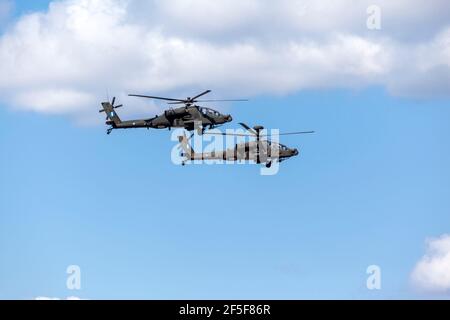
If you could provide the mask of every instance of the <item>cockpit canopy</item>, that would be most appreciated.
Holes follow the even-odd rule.
[[[274,147],[280,149],[278,150],[282,150],[286,151],[290,149],[286,146],[282,144],[273,142],[271,141],[267,141],[267,142],[272,148]]]
[[[217,111],[209,108],[204,107],[200,107],[199,109],[202,114],[207,115],[214,116],[218,116],[222,115]]]

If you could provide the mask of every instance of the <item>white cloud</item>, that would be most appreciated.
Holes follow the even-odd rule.
[[[33,90],[18,92],[15,98],[14,102],[25,109],[29,108],[39,112],[54,113],[59,114],[80,111],[80,109],[96,102],[88,93],[73,91],[69,89],[57,89],[59,88],[52,89],[48,89],[35,91]]]
[[[422,257],[416,265],[411,275],[411,279],[415,287],[421,290],[441,293],[450,292],[450,235],[445,234],[437,238],[432,238],[427,240],[427,247],[425,255]]]
[[[77,114],[79,118],[90,118],[94,109],[104,97],[107,88],[129,107],[139,102],[126,97],[127,92],[190,94],[190,90],[217,89],[218,93],[229,95],[283,94],[309,88],[334,87],[349,88],[373,85],[385,86],[392,94],[410,96],[448,96],[450,92],[450,4],[446,0],[416,1],[355,1],[348,0],[320,1],[217,0],[213,1],[201,0],[64,0],[52,2],[47,13],[36,13],[23,16],[0,37],[0,99],[13,107],[54,114]],[[366,8],[375,2],[382,8],[382,31],[371,31],[366,28]]]

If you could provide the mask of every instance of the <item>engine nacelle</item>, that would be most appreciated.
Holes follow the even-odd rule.
[[[187,112],[186,108],[178,108],[176,109],[169,109],[165,111],[165,114],[166,118],[171,119],[178,118],[182,117],[187,114]]]

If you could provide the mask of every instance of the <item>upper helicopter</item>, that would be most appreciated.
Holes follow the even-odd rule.
[[[144,128],[166,129],[177,128],[183,128],[189,131],[197,129],[199,134],[203,134],[206,129],[213,129],[225,123],[233,121],[231,115],[224,115],[217,111],[210,108],[202,107],[195,104],[198,102],[237,101],[249,101],[244,99],[212,100],[198,100],[198,98],[211,92],[211,90],[207,90],[197,95],[184,99],[180,99],[134,94],[130,94],[129,96],[170,101],[167,103],[173,105],[184,104],[182,107],[166,109],[163,113],[152,118],[122,121],[114,110],[123,106],[123,105],[114,106],[115,98],[111,102],[102,102],[103,109],[98,112],[106,112],[106,124],[111,126],[107,131],[108,135],[115,129]]]

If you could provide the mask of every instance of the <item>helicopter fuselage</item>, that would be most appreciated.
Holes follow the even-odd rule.
[[[258,164],[262,163],[269,167],[273,161],[278,161],[280,162],[299,154],[298,150],[294,148],[289,148],[281,144],[272,142],[268,140],[254,141],[236,144],[233,148],[229,148],[225,150],[200,153],[196,153],[188,147],[186,137],[179,137],[181,143],[185,150],[182,155],[186,160],[184,161],[207,160],[241,161],[252,161]]]
[[[228,122],[232,121],[231,115],[224,115],[215,110],[208,108],[196,106],[186,106],[167,110],[163,113],[151,119],[141,119],[121,121],[122,120],[117,120],[115,110],[108,105],[104,105],[108,118],[106,124],[111,126],[114,129],[147,128],[160,129],[183,128],[189,131],[196,129],[198,125],[202,128],[213,128]]]

